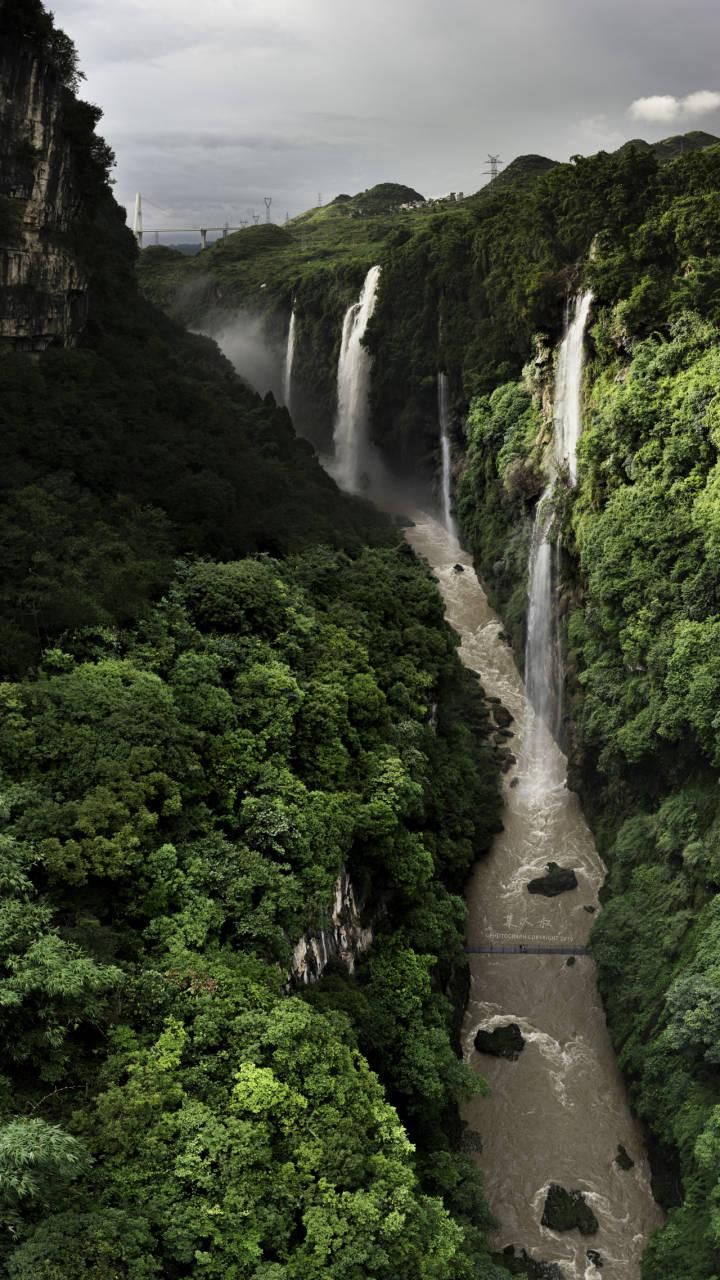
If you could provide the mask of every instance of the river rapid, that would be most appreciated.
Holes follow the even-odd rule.
[[[528,953],[470,955],[471,990],[463,1027],[463,1051],[470,1066],[490,1082],[491,1096],[474,1098],[464,1109],[464,1120],[482,1139],[482,1153],[475,1156],[484,1171],[487,1196],[499,1224],[494,1245],[524,1247],[533,1258],[556,1264],[565,1280],[639,1280],[641,1254],[650,1233],[663,1222],[652,1196],[641,1130],[631,1114],[607,1030],[591,957]],[[499,698],[514,718],[508,746],[518,760],[504,778],[504,827],[489,856],[477,865],[467,887],[467,947],[587,945],[605,872],[576,796],[565,787],[565,760],[552,738],[546,737],[547,782],[539,788],[526,763],[529,742],[539,730],[511,651],[473,569],[471,558],[442,524],[422,513],[405,533],[410,544],[431,566],[443,595],[448,619],[461,638],[460,659],[478,674],[487,696]],[[540,1225],[547,1192],[551,1183],[582,1192],[600,1224],[597,1233],[583,1238],[577,1230],[560,1234]],[[516,1062],[479,1053],[474,1046],[476,1033],[516,1022],[526,1042]],[[550,860],[576,871],[578,888],[551,899],[528,894],[527,882],[544,873]],[[615,1161],[620,1143],[630,1155],[635,1166],[624,1172]],[[588,1252],[600,1254],[602,1270]]]

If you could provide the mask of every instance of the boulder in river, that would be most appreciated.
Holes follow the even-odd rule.
[[[617,1152],[615,1161],[619,1168],[624,1171],[628,1171],[634,1168],[635,1162],[629,1154],[623,1144],[618,1144]]]
[[[510,1023],[504,1026],[497,1027],[491,1031],[480,1029],[475,1036],[475,1047],[479,1052],[513,1061],[517,1060],[526,1043],[518,1025],[514,1023]]]
[[[567,1190],[557,1184],[551,1184],[547,1195],[541,1224],[555,1231],[562,1232],[578,1229],[583,1236],[596,1234],[600,1226],[597,1219],[580,1190]]]
[[[594,1265],[599,1270],[601,1270],[603,1266],[603,1260],[601,1254],[596,1250],[588,1249],[586,1254],[588,1261]]]
[[[497,1261],[509,1274],[524,1277],[528,1280],[565,1280],[565,1274],[557,1264],[531,1258],[524,1248],[516,1250],[515,1246],[510,1245],[505,1248],[501,1255],[497,1255]]]
[[[496,725],[501,728],[508,728],[514,722],[514,718],[507,708],[501,702],[493,708],[493,715]]]
[[[547,866],[547,875],[536,878],[527,884],[528,893],[541,895],[550,898],[578,887],[578,881],[574,870],[560,867],[556,862],[549,862]]]
[[[454,566],[454,572],[459,573],[463,573],[464,571],[464,566],[458,563],[457,562]]]

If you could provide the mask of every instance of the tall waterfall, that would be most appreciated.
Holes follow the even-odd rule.
[[[292,413],[291,401],[292,397],[292,378],[296,336],[296,314],[294,306],[291,313],[289,326],[284,371],[283,397],[285,407]]]
[[[441,483],[442,515],[444,526],[453,537],[457,537],[457,528],[452,514],[451,493],[451,462],[450,433],[451,421],[448,379],[446,373],[438,373],[438,413],[440,428],[441,460]]]
[[[559,754],[551,748],[548,734],[557,740],[561,726],[563,681],[560,621],[557,594],[559,576],[560,540],[554,533],[553,497],[561,470],[566,467],[570,485],[575,486],[577,475],[577,448],[581,430],[581,389],[584,355],[584,337],[592,296],[589,291],[576,297],[558,357],[553,418],[553,440],[548,461],[548,481],[537,508],[530,550],[525,681],[528,696],[535,712],[527,742],[525,766],[530,789],[541,792],[564,782],[564,773],[560,776]]]
[[[376,455],[369,439],[369,399],[371,358],[362,341],[376,304],[380,267],[374,265],[368,273],[358,302],[350,306],[344,318],[337,377],[337,412],[334,431],[335,461],[333,471],[341,486],[353,492],[358,492],[367,486],[372,477],[370,473],[375,469]]]

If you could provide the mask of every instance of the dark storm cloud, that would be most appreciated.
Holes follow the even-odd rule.
[[[688,127],[720,132],[720,71],[715,68],[720,32],[719,0],[472,0],[304,0],[207,0],[201,5],[184,0],[55,0],[56,15],[77,42],[88,77],[88,96],[106,108],[105,132],[118,154],[117,193],[128,203],[138,188],[162,206],[199,218],[257,203],[265,192],[274,196],[274,209],[295,213],[315,202],[319,190],[327,197],[387,180],[403,181],[428,194],[460,189],[470,192],[482,184],[487,151],[499,152],[506,162],[519,153],[538,152],[558,158],[616,146],[632,135],[655,139]]]

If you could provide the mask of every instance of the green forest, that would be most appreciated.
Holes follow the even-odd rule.
[[[556,352],[573,296],[592,289],[577,489],[562,482],[553,517],[560,535],[566,694],[563,736],[571,775],[609,873],[590,942],[614,1048],[652,1157],[655,1194],[668,1217],[645,1249],[643,1280],[711,1280],[720,1275],[720,164],[720,144],[699,133],[558,163],[522,156],[494,183],[460,202],[425,202],[414,189],[385,183],[277,225],[251,226],[194,258],[159,246],[139,252],[111,190],[112,151],[96,132],[100,109],[82,101],[78,54],[39,0],[0,0],[1,55],[38,65],[58,105],[58,145],[67,148],[78,202],[71,228],[56,237],[89,277],[87,323],[78,342],[33,354],[0,345],[0,767],[2,774],[0,949],[0,1274],[11,1280],[183,1280],[503,1280],[509,1273],[489,1242],[495,1225],[461,1104],[488,1087],[461,1059],[460,1027],[468,990],[463,887],[501,827],[501,763],[484,688],[461,664],[434,580],[403,539],[401,522],[338,490],[314,453],[331,440],[341,320],[374,262],[383,267],[378,302],[365,341],[373,360],[370,430],[389,470],[430,492],[438,466],[437,373],[447,373],[452,401],[455,508],[463,538],[521,665],[526,637],[528,547],[551,434]],[[270,344],[282,344],[293,307],[299,327],[293,414],[250,389],[211,339],[186,330],[243,305],[261,315]],[[293,971],[295,947],[327,930],[339,877],[349,875],[365,936],[352,965],[335,955],[309,984]],[[0,248],[22,246],[22,203],[0,183]],[[536,1280],[549,1274],[526,1260],[504,1261]]]
[[[75,247],[91,277],[89,321],[80,343],[34,357],[4,347],[0,359],[2,446],[2,853],[0,1149],[0,1270],[14,1280],[149,1280],[153,1276],[282,1277],[500,1277],[485,1243],[490,1218],[477,1169],[462,1151],[458,1103],[483,1086],[459,1060],[457,1039],[466,983],[462,887],[473,861],[486,850],[499,820],[498,770],[482,688],[463,671],[432,580],[389,520],[336,489],[282,410],[248,390],[210,341],[189,335],[140,296],[135,279],[136,245],[106,183],[112,156],[93,132],[99,113],[77,102],[77,60],[41,4],[0,5],[1,37],[39,60],[61,102],[60,126],[70,146],[83,197]],[[291,979],[293,948],[326,925],[342,868],[348,872],[375,940],[351,972],[336,960],[312,989]]]

